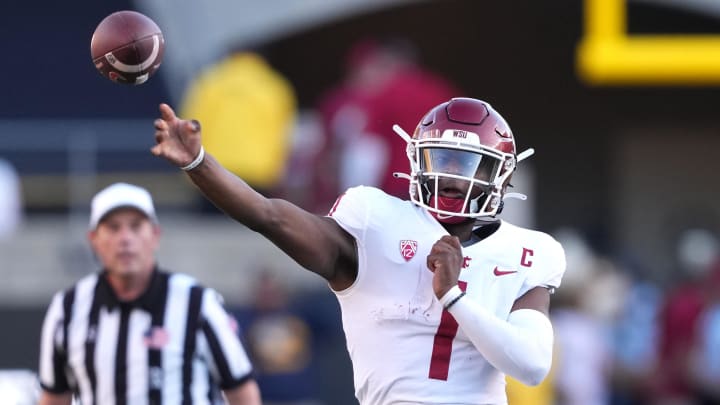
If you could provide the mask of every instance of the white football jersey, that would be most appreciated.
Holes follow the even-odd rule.
[[[357,240],[359,266],[357,278],[351,287],[336,293],[342,310],[343,326],[353,367],[356,398],[364,405],[410,404],[507,404],[504,374],[492,367],[475,348],[449,312],[444,311],[432,289],[432,272],[427,269],[426,259],[434,243],[448,232],[426,210],[413,204],[390,196],[375,188],[361,186],[350,189],[339,198],[329,215]],[[558,287],[565,268],[565,256],[561,245],[547,234],[518,227],[502,221],[498,230],[485,239],[463,248],[464,261],[459,280],[460,287],[466,291],[466,298],[480,303],[499,318],[506,319],[515,300],[536,286]]]

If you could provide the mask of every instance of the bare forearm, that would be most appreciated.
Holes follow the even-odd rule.
[[[39,400],[38,405],[71,405],[72,399],[72,394],[68,393],[62,394],[54,394],[49,392],[43,391],[41,395]]]
[[[339,255],[354,257],[354,245],[352,240],[346,239],[343,231],[332,221],[313,214],[285,200],[268,198],[258,193],[241,179],[221,166],[217,160],[210,155],[206,155],[205,162],[188,172],[189,177],[208,199],[232,218],[253,230],[262,234],[302,266],[329,280],[333,278]]]
[[[226,390],[223,392],[227,403],[230,405],[261,405],[261,399],[260,392],[256,382],[252,380],[246,382],[238,387],[230,390]]]
[[[263,226],[268,220],[270,214],[269,200],[256,191],[243,180],[226,169],[211,155],[207,154],[202,164],[187,173],[194,185],[215,205],[234,219],[252,229],[257,229]]]

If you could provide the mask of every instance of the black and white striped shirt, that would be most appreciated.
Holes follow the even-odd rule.
[[[155,270],[148,290],[134,302],[120,303],[102,273],[89,275],[70,288],[55,295],[48,309],[42,331],[39,371],[40,383],[45,390],[55,393],[74,392],[82,405],[211,404],[218,399],[218,389],[231,389],[252,378],[252,367],[237,335],[236,324],[223,308],[221,298],[214,290],[200,286],[191,276]]]

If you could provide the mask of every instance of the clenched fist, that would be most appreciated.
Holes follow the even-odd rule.
[[[434,244],[427,258],[427,265],[430,271],[434,272],[433,281],[433,289],[436,297],[441,298],[449,289],[458,284],[458,280],[463,261],[462,251],[462,247],[459,240],[456,236],[445,235]]]

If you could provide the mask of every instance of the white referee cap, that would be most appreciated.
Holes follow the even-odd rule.
[[[158,223],[151,195],[147,190],[141,187],[125,183],[115,183],[98,192],[93,198],[91,204],[91,212],[89,225],[90,229],[95,229],[103,218],[112,211],[121,208],[133,208],[143,213],[154,222]]]

